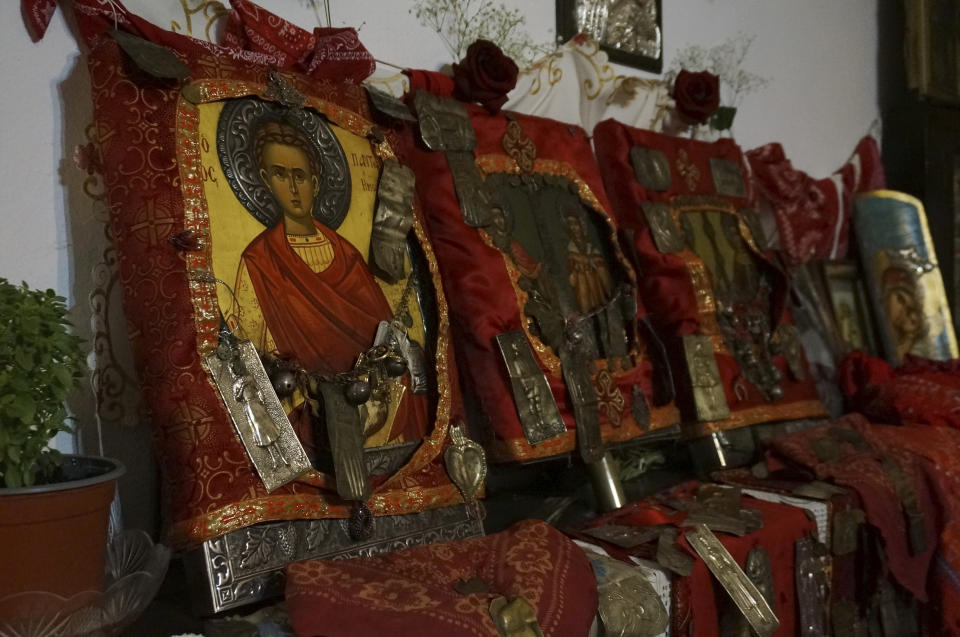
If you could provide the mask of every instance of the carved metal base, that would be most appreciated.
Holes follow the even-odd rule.
[[[356,542],[351,539],[345,519],[302,520],[257,524],[208,541],[184,558],[191,585],[196,612],[206,614],[217,613],[282,595],[284,588],[284,568],[287,563],[309,559],[339,559],[373,555],[436,542],[456,540],[483,535],[482,521],[468,515],[466,506],[461,506],[427,511],[419,514],[375,517],[371,534],[367,539]]]

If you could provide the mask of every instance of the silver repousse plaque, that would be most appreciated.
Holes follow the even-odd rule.
[[[229,360],[221,360],[215,352],[206,356],[204,361],[231,417],[238,434],[266,489],[272,491],[294,480],[313,468],[275,392],[253,344],[247,340],[238,340],[235,346],[237,355],[242,363],[243,373],[234,373]]]
[[[537,364],[534,353],[524,332],[519,330],[498,334],[497,341],[509,375],[515,403],[526,440],[531,444],[536,444],[565,433],[566,428],[545,374]]]

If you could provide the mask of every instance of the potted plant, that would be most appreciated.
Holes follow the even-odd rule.
[[[0,277],[0,548],[0,599],[23,591],[45,591],[68,597],[80,591],[101,589],[103,578],[109,508],[114,495],[116,479],[124,472],[120,463],[104,458],[62,455],[48,445],[57,432],[71,431],[64,403],[84,375],[86,366],[80,338],[71,333],[64,300],[52,290],[31,290],[25,283],[17,287]]]

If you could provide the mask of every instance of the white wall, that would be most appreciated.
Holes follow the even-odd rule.
[[[0,61],[0,129],[3,151],[0,158],[0,277],[55,289],[75,306],[75,321],[82,332],[88,330],[90,312],[86,302],[93,284],[91,270],[104,248],[103,228],[89,199],[82,194],[83,174],[73,166],[72,149],[85,141],[84,128],[91,120],[86,71],[62,12],[57,13],[44,41],[31,43],[21,17],[18,1],[0,1],[0,36],[5,46]],[[797,167],[821,177],[839,167],[877,115],[877,0],[663,0],[666,67],[675,51],[693,43],[710,47],[740,33],[756,37],[745,67],[772,80],[764,92],[746,97],[733,130],[741,144],[747,149],[771,141],[781,141]],[[411,12],[412,0],[331,0],[333,24],[360,26],[361,39],[377,58],[403,66],[435,69],[450,59],[437,36],[419,25]],[[554,36],[554,0],[508,0],[505,4],[525,10],[530,34],[538,41],[551,41]],[[145,431],[139,428],[108,436],[108,451],[137,466],[150,462],[144,450],[149,446]],[[297,0],[260,0],[264,6],[310,29],[318,24],[314,13]],[[127,0],[127,6],[150,6],[152,14],[160,0]],[[90,434],[89,409],[81,402],[77,408]],[[179,7],[177,0],[165,0],[168,5]]]

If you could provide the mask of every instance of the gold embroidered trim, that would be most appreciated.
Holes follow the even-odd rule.
[[[722,431],[740,428],[756,424],[785,420],[826,417],[830,416],[823,404],[818,400],[807,400],[788,403],[781,406],[775,405],[764,405],[733,411],[730,418],[722,421],[694,422],[687,422],[682,425],[684,438],[691,439]]]
[[[284,520],[348,518],[353,508],[342,504],[332,504],[326,497],[301,494],[264,496],[228,505],[188,520],[182,521],[170,527],[167,540],[174,550],[187,550],[203,542],[260,522]],[[449,484],[431,488],[410,488],[405,491],[374,495],[368,503],[375,516],[397,515],[457,505],[464,502],[456,486]]]
[[[522,437],[507,440],[495,439],[487,444],[488,455],[493,462],[523,461],[549,457],[574,451],[576,443],[576,430],[569,429],[565,433],[533,446]],[[673,404],[662,407],[651,408],[651,424],[649,432],[645,432],[637,426],[628,410],[622,415],[621,426],[616,428],[607,423],[601,424],[601,431],[604,442],[626,442],[640,438],[646,433],[673,426],[680,422],[680,415],[678,410]]]

